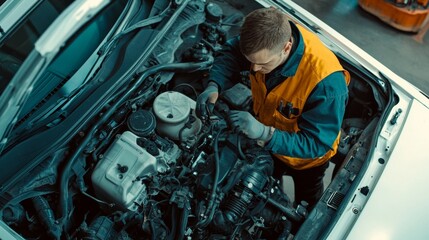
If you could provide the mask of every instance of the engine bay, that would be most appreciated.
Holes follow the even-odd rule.
[[[234,1],[190,1],[169,31],[165,34],[134,78],[130,79],[126,90],[118,91],[98,116],[80,129],[72,139],[43,160],[34,171],[8,191],[6,204],[2,205],[0,217],[13,229],[27,239],[270,239],[288,239],[313,229],[321,229],[329,222],[330,218],[319,220],[311,215],[304,203],[296,203],[284,192],[280,180],[272,177],[274,161],[271,154],[252,140],[230,128],[228,121],[228,113],[230,109],[250,110],[252,102],[249,80],[246,72],[241,73],[242,79],[222,93],[209,120],[203,122],[195,114],[195,100],[202,90],[211,64],[228,37],[236,35],[240,24],[247,12],[259,5],[253,3],[246,7]],[[379,114],[384,108],[378,89],[367,79],[355,73],[354,67],[342,59],[345,68],[353,75],[349,88],[350,96],[344,119],[340,145],[337,155],[332,160],[336,168],[331,183],[314,209],[328,216],[333,216],[349,186],[364,162]]]

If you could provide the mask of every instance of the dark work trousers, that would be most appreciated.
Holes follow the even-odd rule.
[[[323,194],[324,187],[323,183],[323,179],[325,172],[329,165],[329,161],[320,166],[314,167],[309,169],[301,170],[296,170],[291,168],[284,163],[280,160],[274,157],[274,170],[273,177],[277,179],[281,180],[282,176],[287,175],[292,177],[294,181],[295,195],[295,204],[299,204],[302,200],[306,201],[309,205],[307,210],[311,210]]]

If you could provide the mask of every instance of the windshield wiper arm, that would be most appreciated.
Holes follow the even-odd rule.
[[[108,52],[109,49],[113,46],[115,42],[127,34],[134,31],[135,30],[139,29],[158,23],[164,19],[170,9],[171,3],[170,3],[165,10],[158,15],[142,20],[138,22],[124,30],[115,35],[112,39],[103,44],[98,53],[100,56]]]

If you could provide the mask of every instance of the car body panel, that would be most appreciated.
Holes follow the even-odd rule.
[[[23,238],[9,227],[7,224],[0,220],[0,239],[5,240],[24,240],[24,238]]]
[[[409,111],[406,117],[400,120],[404,125],[401,129],[401,135],[394,148],[385,148],[385,152],[390,152],[390,156],[384,164],[384,158],[373,159],[373,162],[378,162],[382,165],[385,165],[382,175],[375,185],[369,188],[369,193],[367,197],[367,202],[361,207],[357,196],[355,202],[349,204],[348,212],[355,215],[356,221],[348,234],[344,233],[348,239],[427,239],[429,236],[426,219],[429,212],[429,196],[426,192],[429,177],[426,166],[429,159],[427,152],[421,150],[427,148],[429,125],[426,123],[429,118],[429,109],[417,101],[412,101]],[[329,239],[344,239],[343,236],[335,235],[338,231],[334,231]],[[338,220],[338,230],[343,222]],[[366,185],[362,182],[360,190]],[[376,176],[368,176],[367,178],[376,178]],[[362,193],[358,193],[355,195],[362,195]]]

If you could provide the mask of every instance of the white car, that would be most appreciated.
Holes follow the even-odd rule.
[[[429,213],[429,198],[425,185],[429,180],[425,139],[429,131],[429,98],[418,89],[391,71],[318,19],[291,1],[273,0],[238,1],[234,0],[81,0],[70,1],[49,0],[8,0],[0,5],[0,222],[0,239],[303,239],[429,239],[426,218]],[[289,196],[282,191],[278,181],[269,175],[273,160],[270,154],[241,135],[230,130],[224,118],[228,108],[248,109],[251,96],[245,71],[238,83],[223,93],[209,122],[203,122],[195,116],[195,100],[217,53],[228,38],[237,34],[244,16],[254,9],[270,6],[282,9],[294,21],[312,31],[336,54],[344,68],[351,73],[350,92],[338,154],[331,160],[336,164],[336,171],[320,200],[310,212],[302,204],[294,205]]]

